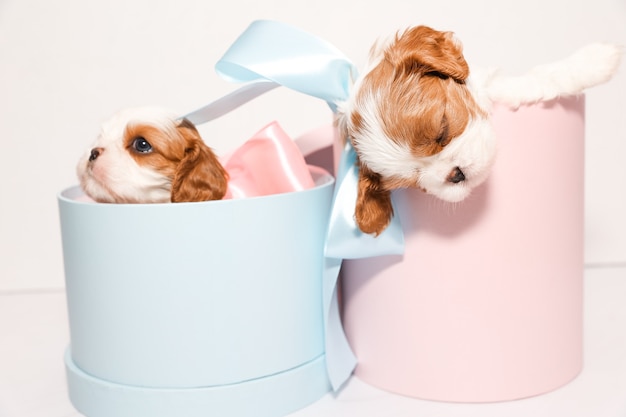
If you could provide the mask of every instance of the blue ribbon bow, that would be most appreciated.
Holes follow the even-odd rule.
[[[278,86],[283,86],[326,101],[333,111],[337,110],[337,105],[348,98],[351,86],[357,74],[356,68],[343,54],[332,45],[310,34],[288,25],[274,21],[260,20],[254,22],[245,30],[216,64],[217,73],[228,81],[249,83],[238,90],[186,116],[192,123],[202,123],[220,116],[261,94]],[[350,376],[357,362],[342,328],[337,297],[337,282],[342,260],[404,253],[404,237],[398,217],[394,215],[389,226],[377,237],[362,233],[355,222],[354,215],[357,193],[358,169],[355,150],[347,140],[339,163],[325,250],[325,265],[323,281],[323,304],[326,336],[325,340],[326,360],[329,379],[334,390],[338,390]]]

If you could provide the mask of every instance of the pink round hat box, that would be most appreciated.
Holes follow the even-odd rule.
[[[342,272],[343,320],[346,333],[358,359],[355,375],[367,383],[395,393],[425,399],[456,402],[490,402],[517,399],[541,394],[560,387],[575,378],[582,368],[583,197],[584,189],[584,95],[521,107],[517,112],[497,105],[491,118],[498,138],[498,155],[490,178],[465,201],[455,204],[444,203],[417,190],[398,190],[393,196],[405,235],[406,249],[403,256],[387,256],[345,261]]]

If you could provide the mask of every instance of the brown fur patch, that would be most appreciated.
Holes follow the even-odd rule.
[[[125,147],[133,159],[141,166],[146,166],[159,172],[171,179],[173,178],[176,170],[176,166],[183,157],[185,144],[183,139],[175,129],[165,131],[158,127],[143,123],[129,123],[126,128],[124,135],[124,139]],[[142,153],[138,152],[133,149],[133,143],[138,137],[142,137],[152,145],[152,151],[148,153]]]
[[[132,123],[127,126],[125,133],[125,146],[130,155],[138,164],[155,170],[169,178],[172,182],[171,198],[172,202],[190,201],[204,201],[220,199],[224,196],[227,190],[228,175],[215,154],[203,141],[194,125],[187,120],[183,120],[178,125],[172,124],[171,128],[158,127],[143,123]],[[143,153],[136,151],[133,147],[133,142],[141,136],[152,145],[152,152]]]
[[[451,33],[438,31],[422,26],[409,30],[398,36],[395,42],[385,50],[382,60],[366,77],[357,99],[363,101],[368,96],[374,95],[379,98],[377,104],[383,130],[388,138],[398,143],[408,143],[415,156],[420,157],[430,156],[439,152],[453,139],[463,133],[470,119],[481,112],[464,82],[469,74],[469,69],[463,57],[461,48],[453,40]],[[352,121],[358,120],[360,116],[352,114]]]
[[[184,155],[177,168],[172,184],[172,202],[186,202],[218,200],[223,198],[227,191],[228,181],[228,174],[214,153],[204,142],[191,122],[184,119],[179,125],[177,130],[184,139],[185,146]]]

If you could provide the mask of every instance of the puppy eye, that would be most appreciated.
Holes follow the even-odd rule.
[[[145,138],[141,137],[138,137],[133,140],[132,145],[133,149],[140,153],[148,153],[152,151],[152,146]]]
[[[449,76],[439,71],[433,70],[434,71],[429,71],[424,74],[424,75],[434,77],[439,78],[444,80],[449,78]]]
[[[451,139],[449,136],[448,128],[447,119],[445,116],[442,123],[443,126],[440,134],[435,140],[436,143],[441,146],[444,147],[449,143]]]

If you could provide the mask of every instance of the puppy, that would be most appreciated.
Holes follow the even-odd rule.
[[[358,225],[363,232],[378,234],[387,226],[393,214],[390,191],[397,188],[412,187],[419,188],[446,201],[455,202],[463,200],[472,189],[484,181],[493,162],[495,153],[495,135],[489,121],[489,108],[478,99],[469,82],[469,68],[463,56],[461,45],[451,32],[440,32],[424,26],[419,26],[396,35],[391,41],[381,46],[375,45],[371,52],[370,63],[362,77],[357,80],[348,100],[340,106],[338,123],[345,137],[350,139],[357,153],[359,168],[358,191],[355,216]]]
[[[174,115],[160,108],[145,107],[124,110],[116,114],[102,125],[101,131],[94,144],[79,160],[77,171],[81,186],[85,193],[95,201],[105,203],[159,203],[204,201],[221,199],[227,191],[228,175],[214,153],[203,141],[194,125],[185,119],[179,120]]]
[[[492,70],[474,69],[472,75],[462,52],[462,45],[452,32],[441,32],[425,26],[417,26],[397,34],[391,39],[372,48],[368,65],[360,77],[356,80],[348,99],[338,106],[337,123],[342,136],[351,141],[357,153],[359,172],[355,219],[362,232],[378,235],[386,228],[392,216],[391,191],[398,188],[415,187],[448,202],[459,202],[466,198],[473,189],[485,181],[494,162],[496,151],[496,138],[490,120],[492,101],[500,101],[513,107],[579,93],[585,88],[608,80],[615,71],[621,54],[617,47],[610,45],[594,45],[564,61],[540,67],[521,77],[505,77]]]

